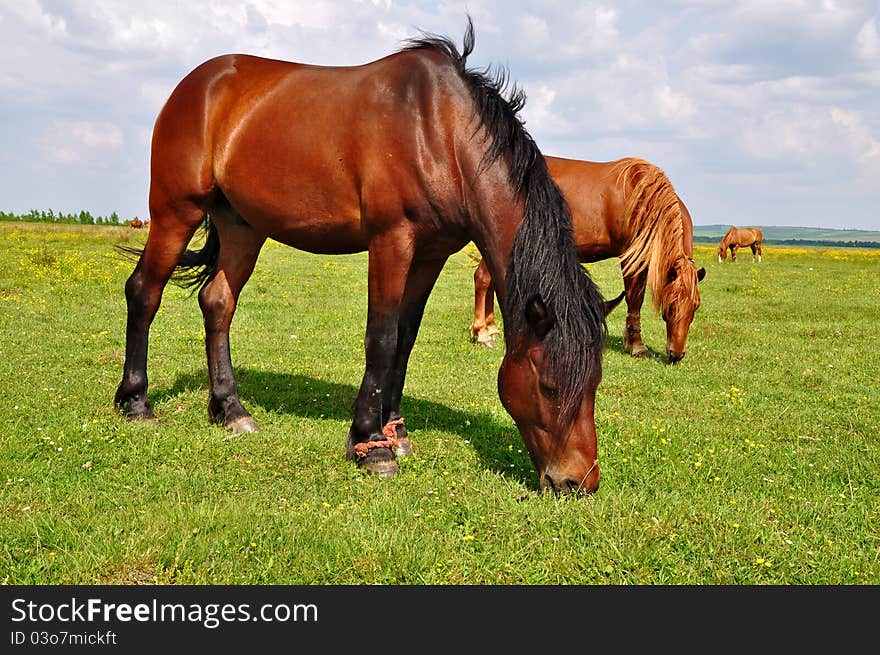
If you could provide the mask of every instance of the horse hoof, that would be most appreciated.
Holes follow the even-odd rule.
[[[249,416],[243,416],[229,423],[225,426],[227,430],[231,432],[235,435],[259,431],[259,426],[253,418]]]
[[[495,344],[493,340],[490,338],[486,340],[479,340],[478,339],[477,344],[487,348],[494,348]]]
[[[647,348],[643,347],[641,348],[634,348],[631,353],[632,357],[636,357],[640,358],[649,357],[650,353]]]
[[[379,477],[388,478],[396,476],[399,472],[399,466],[395,459],[371,459],[363,458],[357,465],[368,473]]]
[[[155,422],[155,416],[153,410],[149,407],[144,408],[146,409],[136,410],[130,409],[124,413],[125,420],[134,421]]]
[[[409,456],[412,452],[412,446],[410,438],[408,437],[398,438],[398,442],[395,449],[395,453],[397,457],[405,457]]]

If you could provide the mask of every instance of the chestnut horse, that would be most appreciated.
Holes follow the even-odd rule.
[[[734,226],[729,229],[719,244],[717,253],[719,262],[726,261],[728,249],[731,255],[731,261],[736,263],[737,257],[737,252],[740,247],[750,247],[754,261],[761,262],[763,251],[762,246],[763,234],[760,228],[754,227],[738,228]]]
[[[368,309],[365,336],[365,368],[347,439],[346,456],[368,472],[387,477],[399,472],[396,456],[408,454],[411,445],[400,411],[407,365],[430,292],[448,257],[473,240],[493,273],[506,325],[507,352],[498,372],[498,396],[518,427],[543,487],[560,492],[593,492],[599,484],[594,404],[606,334],[602,295],[574,257],[571,216],[538,148],[518,116],[526,97],[515,85],[508,96],[504,71],[494,76],[465,67],[475,41],[469,16],[461,54],[449,39],[428,33],[408,41],[398,52],[358,67],[324,67],[239,55],[223,55],[199,65],[178,84],[158,116],[153,133],[149,201],[152,229],[125,288],[128,308],[124,370],[114,401],[129,419],[154,417],[148,397],[147,360],[149,329],[169,279],[188,274],[203,312],[210,388],[209,417],[237,434],[259,429],[239,399],[230,356],[229,330],[239,295],[252,272],[266,238],[319,255],[368,251]],[[199,251],[185,249],[201,224],[208,230],[204,246]]]
[[[627,309],[623,343],[633,356],[646,356],[648,351],[641,338],[640,314],[647,284],[651,288],[653,305],[661,314],[667,326],[667,354],[672,363],[678,362],[685,356],[688,331],[700,302],[697,283],[705,277],[705,268],[697,269],[693,259],[693,227],[689,212],[662,170],[650,162],[637,158],[626,158],[608,162],[592,162],[547,156],[546,161],[551,175],[567,200],[572,215],[577,256],[581,262],[593,262],[616,256],[620,256]],[[482,260],[474,274],[475,306],[471,335],[479,344],[491,346],[498,331],[494,318],[492,278]]]

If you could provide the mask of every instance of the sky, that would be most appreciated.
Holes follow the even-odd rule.
[[[384,0],[149,0],[0,0],[0,211],[22,213],[35,209],[147,218],[151,132],[156,117],[175,84],[202,61],[223,53],[245,53],[320,65],[358,65],[386,56],[423,31],[446,35],[461,45],[468,14],[474,21],[477,45],[467,63],[477,69],[501,65],[525,92],[524,124],[544,154],[598,161],[637,155],[664,169],[697,224],[773,225],[880,230],[880,1],[808,0],[675,0],[606,2],[481,0],[431,2]]]

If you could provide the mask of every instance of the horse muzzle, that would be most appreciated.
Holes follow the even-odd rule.
[[[681,352],[670,349],[667,349],[667,353],[669,360],[671,364],[676,364],[682,360],[685,357],[686,351],[681,351]]]
[[[560,472],[555,473],[555,476],[548,472],[542,473],[540,477],[540,485],[542,489],[549,490],[560,495],[575,495],[579,496],[593,493],[598,490],[600,478],[598,464],[597,460],[582,478],[576,478],[571,476],[567,476]]]

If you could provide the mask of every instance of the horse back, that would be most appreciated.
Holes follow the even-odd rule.
[[[592,262],[621,255],[631,244],[640,226],[627,223],[627,206],[636,190],[639,181],[646,176],[653,176],[673,194],[674,189],[661,169],[649,161],[634,156],[603,162],[579,160],[547,156],[548,170],[568,202],[573,221],[575,241],[581,261]],[[682,216],[684,244],[690,244],[688,253],[692,255],[692,225],[689,214],[681,201],[676,197]],[[638,202],[651,202],[648,198]]]
[[[599,162],[544,156],[551,176],[567,201],[572,216],[575,244],[581,261],[594,262],[619,255],[627,247],[629,236],[620,219],[624,213],[626,201],[626,191],[617,174],[617,165],[621,160],[610,162]]]
[[[762,229],[755,227],[749,227],[747,228],[738,228],[736,231],[736,242],[741,246],[750,246],[754,244],[761,244],[763,236]]]

